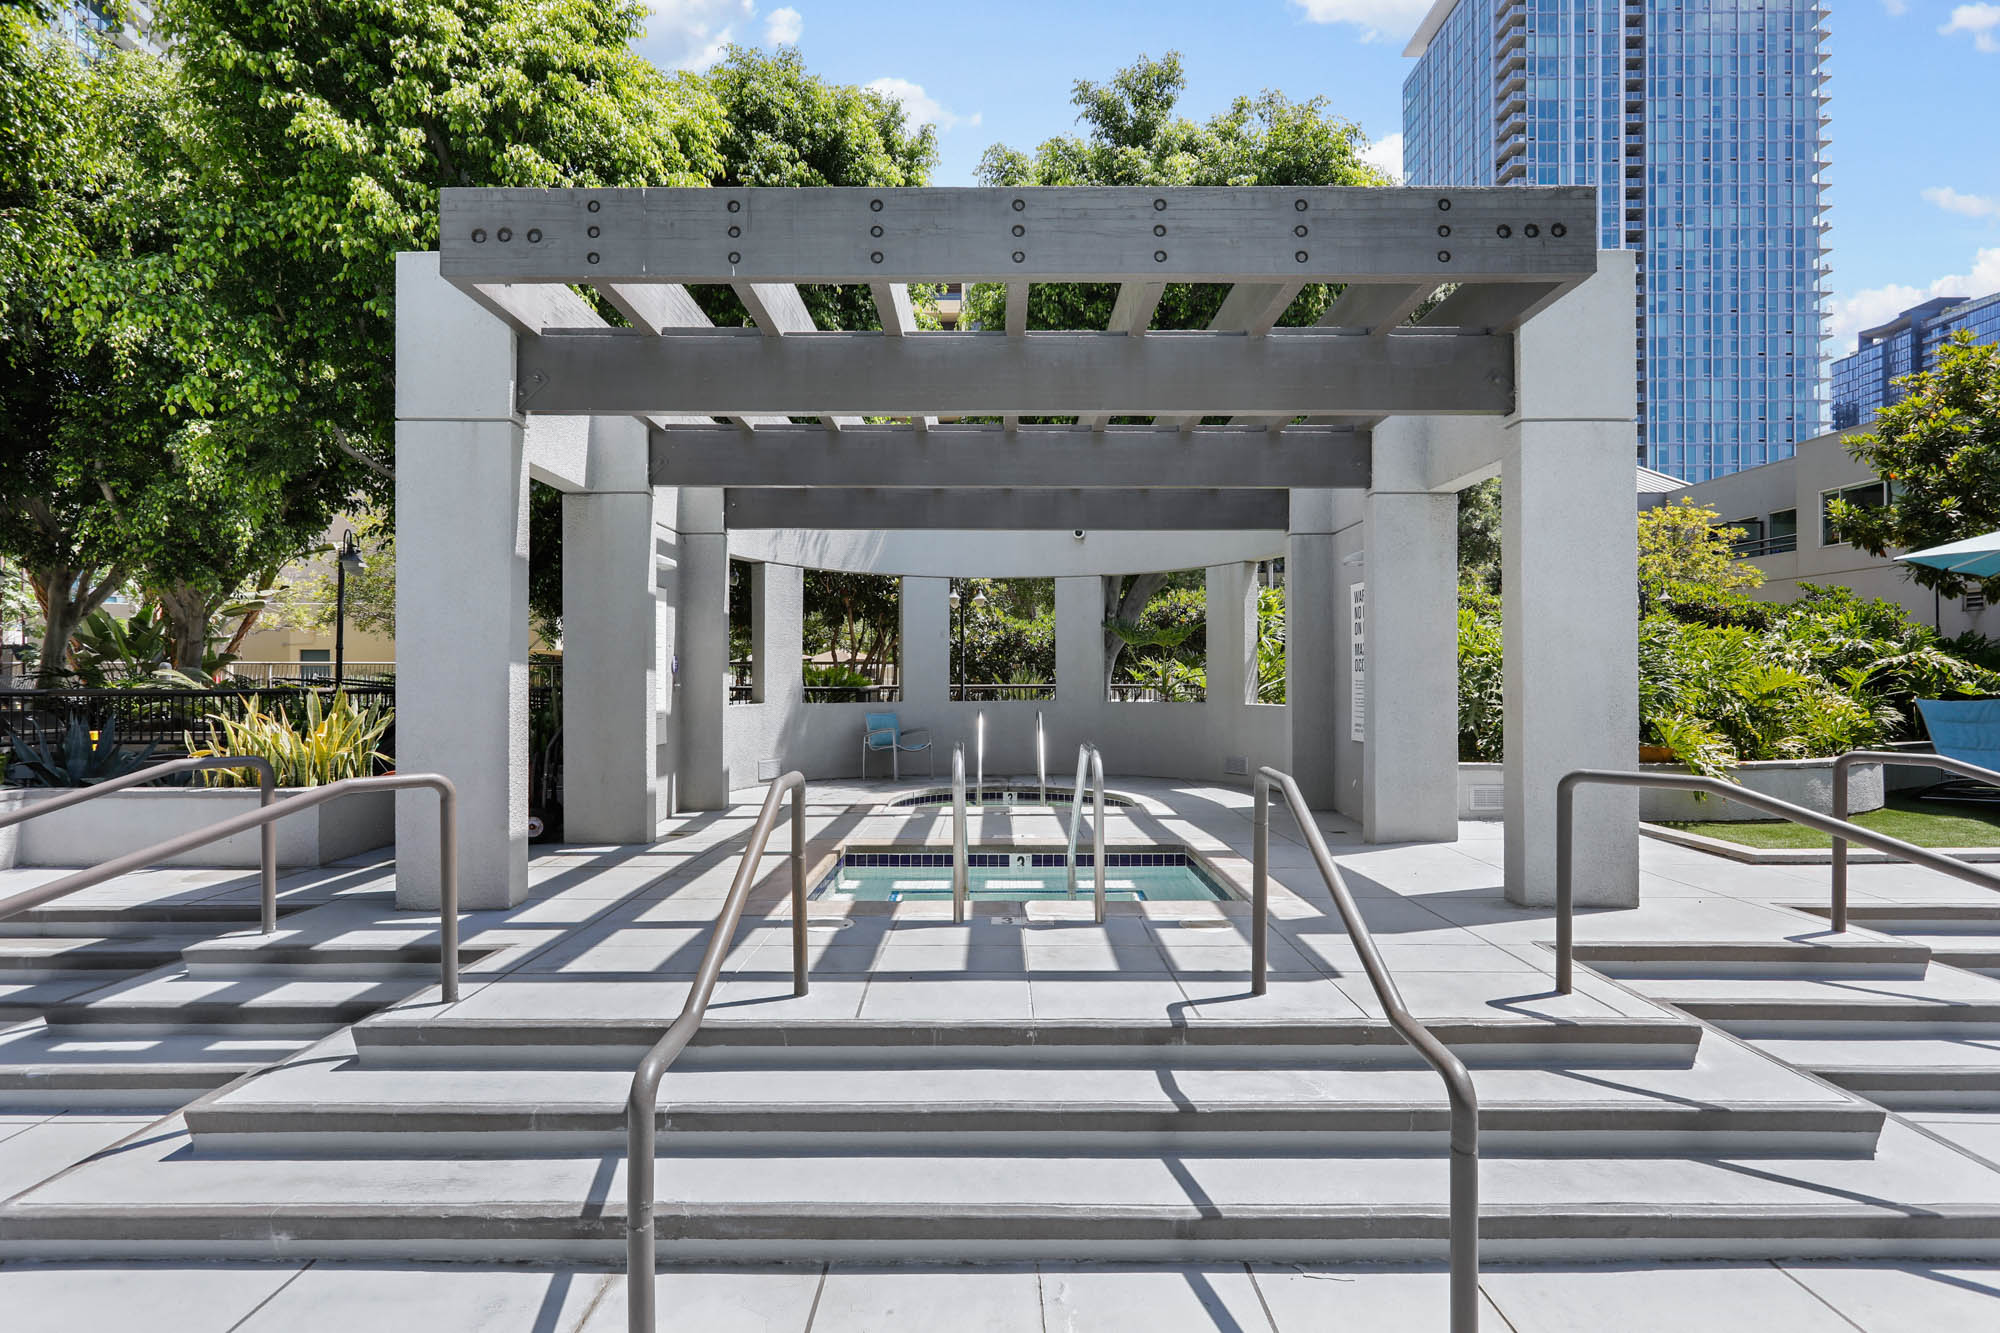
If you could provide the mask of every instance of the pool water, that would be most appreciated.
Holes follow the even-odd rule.
[[[815,890],[813,896],[839,900],[888,902],[949,901],[952,895],[950,854],[848,851]],[[1184,849],[1108,853],[1106,872],[1106,900],[1136,902],[1225,900],[1234,897]],[[976,850],[970,854],[969,898],[979,901],[1022,901],[1068,898],[1063,854]],[[1078,854],[1077,897],[1088,898],[1094,894],[1094,866],[1090,852]]]

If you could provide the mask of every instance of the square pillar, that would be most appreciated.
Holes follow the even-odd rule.
[[[1633,257],[1629,252],[1603,252],[1596,275],[1524,326],[1517,338],[1517,414],[1506,423],[1503,456],[1503,624],[1505,760],[1505,886],[1508,900],[1525,905],[1553,902],[1556,786],[1563,774],[1579,768],[1632,769],[1637,760],[1637,614],[1634,470]],[[1580,905],[1635,906],[1639,902],[1637,792],[1599,787],[1577,793],[1575,901]]]
[[[679,562],[675,652],[679,663],[676,680],[679,745],[677,782],[679,807],[686,810],[725,809],[733,780],[727,769],[724,729],[729,687],[728,556],[720,489],[684,487],[679,492]]]
[[[1100,575],[1055,578],[1056,662],[1057,703],[1065,713],[1084,717],[1104,702],[1104,659],[1105,582]]]
[[[403,772],[437,772],[457,787],[461,907],[467,909],[507,908],[527,894],[528,477],[524,433],[514,410],[514,336],[505,324],[440,278],[436,253],[397,256],[396,408],[398,667],[397,764]],[[419,789],[397,795],[397,904],[403,908],[434,911],[440,900],[437,797]]]
[[[1219,705],[1237,705],[1255,701],[1256,609],[1255,564],[1237,562],[1205,568],[1205,607],[1207,634],[1207,697],[1211,712],[1221,712]]]
[[[656,722],[656,625],[658,592],[654,572],[654,498],[646,474],[647,439],[644,423],[632,418],[590,419],[590,490],[563,495],[564,689],[563,693],[564,839],[570,842],[650,843],[657,829]]]
[[[1366,700],[1362,754],[1362,836],[1371,843],[1456,840],[1457,834],[1457,500],[1452,493],[1371,491],[1365,500],[1367,553]],[[1392,421],[1377,431],[1377,450],[1396,447]]]
[[[905,577],[900,584],[901,661],[899,665],[902,706],[911,711],[904,724],[915,730],[935,725],[949,699],[954,663],[948,577]]]
[[[1302,794],[1312,808],[1333,809],[1339,805],[1338,739],[1349,718],[1345,622],[1349,600],[1348,584],[1361,580],[1361,569],[1344,570],[1337,549],[1335,492],[1320,490],[1291,491],[1291,522],[1287,545],[1287,710],[1291,736],[1291,770]]]

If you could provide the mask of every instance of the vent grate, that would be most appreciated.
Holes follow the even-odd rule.
[[[1225,756],[1224,762],[1225,774],[1230,775],[1243,775],[1247,776],[1249,768],[1248,756]]]

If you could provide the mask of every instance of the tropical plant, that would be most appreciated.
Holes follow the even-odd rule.
[[[1159,702],[1202,702],[1206,696],[1206,673],[1204,667],[1167,657],[1146,658],[1132,663],[1129,671],[1131,682],[1153,693]]]
[[[150,744],[138,751],[127,750],[118,743],[115,719],[108,718],[94,731],[84,717],[72,716],[59,743],[52,745],[15,736],[11,762],[7,766],[8,781],[25,786],[70,787],[90,786],[131,773],[144,765],[157,747]]]
[[[816,702],[857,702],[866,700],[866,691],[876,684],[868,675],[847,664],[821,664],[806,662],[803,668],[803,685],[822,692],[814,696]]]
[[[1458,647],[1459,680],[1458,701],[1460,759],[1472,762],[1500,762],[1504,756],[1504,679],[1499,597],[1470,583],[1460,588]]]
[[[1286,632],[1286,595],[1283,587],[1267,587],[1259,590],[1257,612],[1257,638],[1255,647],[1256,703],[1283,704],[1287,701]]]
[[[145,605],[123,620],[100,608],[86,617],[70,640],[77,679],[86,689],[125,685],[170,685],[183,688],[208,688],[215,675],[237,659],[234,654],[219,650],[220,636],[210,635],[200,664],[204,679],[191,678],[171,665],[175,654],[175,635],[169,618],[158,606]]]
[[[1684,497],[1640,512],[1638,519],[1638,574],[1642,595],[1654,596],[1671,587],[1690,585],[1718,592],[1734,592],[1762,585],[1762,571],[1736,558],[1731,545],[1744,536],[1744,529],[1719,526],[1719,513]]]
[[[198,744],[193,734],[186,737],[188,752],[195,757],[234,755],[261,757],[272,763],[279,786],[306,787],[373,774],[377,765],[392,762],[378,747],[393,718],[393,710],[351,700],[344,691],[335,691],[326,704],[320,691],[307,692],[297,720],[283,702],[266,711],[257,696],[247,698],[241,718],[215,712],[206,718],[205,744]],[[218,770],[203,774],[203,780],[211,786],[239,786],[255,780],[245,772]]]

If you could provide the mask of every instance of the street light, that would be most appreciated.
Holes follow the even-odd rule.
[[[344,678],[344,607],[346,582],[350,567],[358,574],[362,568],[362,555],[351,527],[344,535],[336,560],[336,627],[334,673],[335,689],[341,688]]]

